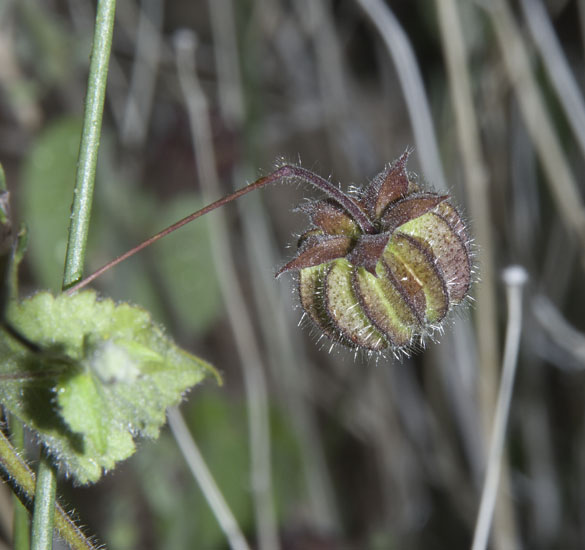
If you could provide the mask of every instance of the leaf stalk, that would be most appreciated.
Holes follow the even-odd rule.
[[[327,194],[344,208],[355,220],[365,233],[375,233],[375,227],[366,215],[354,201],[331,183],[320,176],[304,168],[288,164],[282,166],[273,172],[236,191],[221,198],[155,234],[138,245],[112,260],[88,276],[67,289],[66,293],[70,295],[80,290],[112,268],[171,233],[200,217],[237,199],[251,192],[284,179],[297,179],[313,185]]]

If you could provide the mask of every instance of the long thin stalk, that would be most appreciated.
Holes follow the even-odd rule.
[[[527,280],[527,272],[519,266],[511,266],[504,271],[504,281],[506,285],[506,292],[508,311],[508,318],[501,380],[495,414],[487,469],[473,542],[472,550],[486,550],[494,511],[504,449],[505,436],[512,396],[522,327],[522,295],[523,287]]]
[[[253,191],[282,180],[301,180],[312,185],[325,192],[345,207],[351,209],[352,216],[360,215],[352,210],[357,209],[370,226],[371,223],[355,203],[350,199],[342,194],[339,189],[328,181],[314,173],[301,167],[292,165],[284,165],[275,171],[236,191],[219,199],[162,230],[128,251],[112,260],[82,280],[67,289],[67,294],[72,294],[80,290],[110,269],[166,236],[194,220],[211,212]]]
[[[169,426],[192,473],[195,478],[227,539],[232,550],[249,550],[250,548],[235,518],[216,483],[203,458],[179,410],[175,408],[170,408],[167,413]]]

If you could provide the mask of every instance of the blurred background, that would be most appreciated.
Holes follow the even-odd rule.
[[[331,347],[304,321],[291,275],[274,280],[274,272],[293,255],[295,243],[308,221],[293,208],[317,193],[299,185],[272,186],[248,196],[166,238],[96,281],[94,287],[106,295],[144,305],[182,346],[213,363],[224,376],[223,388],[210,380],[187,395],[181,409],[209,467],[251,546],[262,550],[429,549],[469,548],[477,515],[498,384],[507,315],[502,269],[516,263],[527,269],[520,355],[492,541],[493,549],[585,548],[585,330],[583,272],[585,264],[584,164],[585,154],[585,1],[335,0],[130,0],[118,2],[87,267],[87,274],[182,216],[272,170],[282,160],[300,163],[346,188],[366,183],[408,147],[415,148],[407,167],[436,190],[449,191],[469,222],[478,255],[474,302],[451,317],[439,342],[408,359],[372,358]],[[41,288],[60,290],[96,3],[88,0],[1,0],[0,5],[0,160],[6,172],[16,218],[29,227],[29,250],[20,274],[22,296]],[[157,441],[141,441],[137,453],[93,487],[76,487],[63,479],[58,490],[96,540],[114,549],[223,549],[229,546],[167,428]],[[4,503],[0,520],[4,541],[10,540],[9,511]]]

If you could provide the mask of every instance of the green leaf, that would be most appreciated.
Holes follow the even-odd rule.
[[[81,483],[94,482],[106,471],[135,451],[133,436],[156,437],[165,421],[166,408],[179,402],[183,393],[211,373],[217,375],[214,369],[204,361],[178,348],[151,319],[146,310],[123,303],[116,304],[110,299],[99,300],[94,291],[85,291],[73,296],[60,295],[56,297],[47,292],[42,292],[10,308],[9,321],[29,339],[41,347],[40,353],[28,350],[5,334],[0,334],[0,352],[5,359],[0,366],[0,375],[7,379],[0,385],[0,400],[5,407],[38,433],[63,469]]]
[[[109,411],[106,407],[106,399],[100,394],[98,386],[90,373],[80,373],[58,386],[58,401],[61,407],[61,414],[68,419],[69,426],[74,432],[86,434],[98,453],[102,455],[107,451],[107,433],[104,431],[110,420]],[[84,411],[84,414],[79,414],[79,411]]]

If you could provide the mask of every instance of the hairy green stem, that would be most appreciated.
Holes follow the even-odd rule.
[[[3,477],[13,488],[15,493],[23,504],[28,507],[32,501],[32,498],[34,494],[35,478],[33,473],[1,430],[0,431],[0,468],[2,471]]]
[[[0,430],[0,470],[4,479],[11,487],[24,507],[28,509],[32,507],[35,491],[35,475],[4,434]],[[93,545],[61,507],[56,504],[55,523],[60,535],[66,542],[72,550],[96,550],[97,547]]]
[[[81,278],[83,269],[90,218],[100,138],[108,69],[113,33],[116,0],[98,0],[95,30],[89,72],[88,84],[75,187],[70,224],[63,286],[67,287]]]

